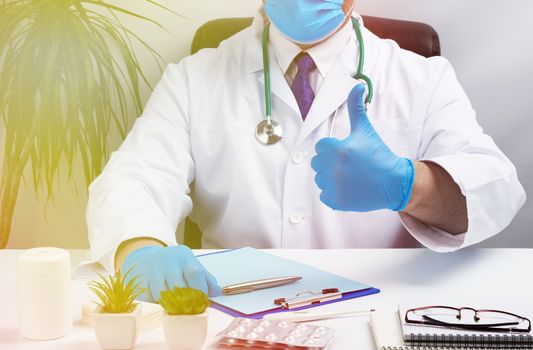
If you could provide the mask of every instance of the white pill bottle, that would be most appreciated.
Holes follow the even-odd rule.
[[[17,294],[19,334],[26,338],[34,340],[48,340],[63,337],[71,332],[73,320],[72,313],[71,277],[70,256],[68,251],[59,248],[43,247],[26,250],[17,256]]]

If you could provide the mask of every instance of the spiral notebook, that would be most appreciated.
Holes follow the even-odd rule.
[[[404,315],[399,311],[394,312],[388,311],[377,311],[370,314],[370,322],[377,350],[431,350],[435,349],[442,350],[465,350],[508,349],[533,349],[533,338],[531,334],[505,334],[497,333],[461,331],[434,327],[418,326],[404,326],[400,315]]]

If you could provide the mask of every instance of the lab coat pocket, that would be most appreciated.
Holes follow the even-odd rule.
[[[392,151],[399,156],[414,159],[416,156],[422,130],[422,125],[419,126],[410,124],[405,118],[392,118],[376,121],[371,121],[372,124],[377,133]]]

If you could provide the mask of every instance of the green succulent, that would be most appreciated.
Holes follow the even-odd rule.
[[[141,282],[136,281],[138,276],[133,277],[127,284],[126,281],[126,276],[130,273],[131,269],[123,275],[119,270],[114,278],[112,275],[106,278],[100,274],[98,274],[102,282],[92,281],[88,283],[90,290],[96,294],[100,301],[98,304],[101,308],[103,313],[129,313],[133,311],[135,307],[135,299],[144,292],[144,289],[140,287]]]
[[[190,315],[203,313],[210,304],[210,301],[208,295],[196,289],[190,288],[181,288],[177,287],[173,289],[160,292],[160,304],[169,315]]]

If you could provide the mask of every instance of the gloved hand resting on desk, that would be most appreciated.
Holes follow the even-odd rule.
[[[141,287],[147,290],[138,299],[151,302],[156,302],[159,300],[161,291],[179,286],[180,287],[191,287],[202,291],[211,296],[217,296],[221,294],[221,290],[214,276],[207,271],[201,264],[188,247],[180,245],[167,247],[153,246],[146,246],[138,249],[130,253],[125,259],[121,270],[126,273],[131,267],[132,271],[128,274],[126,282],[135,276],[139,276],[138,279],[141,283]]]
[[[320,197],[323,203],[335,210],[364,212],[387,208],[391,210],[400,211],[404,209],[410,197],[414,179],[414,166],[411,160],[399,157],[392,152],[379,136],[369,121],[363,100],[365,89],[364,84],[358,84],[353,89],[348,98],[348,107],[351,125],[351,134],[345,139],[325,138],[319,141],[315,147],[317,154],[312,160],[311,164],[316,173],[315,182],[322,191]]]

